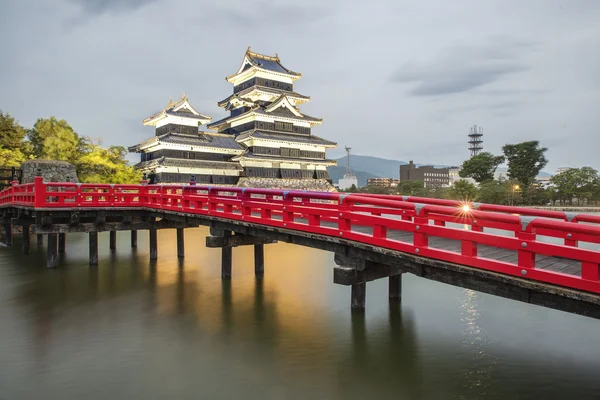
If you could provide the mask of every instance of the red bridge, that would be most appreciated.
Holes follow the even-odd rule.
[[[363,309],[365,304],[366,282],[389,277],[389,298],[398,301],[401,296],[401,274],[408,272],[422,277],[501,296],[600,319],[600,216],[407,196],[391,196],[185,185],[181,186],[102,184],[46,183],[38,176],[32,184],[14,184],[0,193],[0,216],[5,228],[5,243],[12,245],[12,226],[23,227],[23,252],[29,253],[29,232],[36,233],[39,241],[47,236],[47,267],[57,267],[58,252],[65,251],[66,232],[88,232],[90,242],[90,265],[98,264],[98,232],[110,231],[110,246],[114,248],[118,230],[131,230],[131,246],[137,246],[137,230],[149,230],[150,259],[158,257],[157,229],[177,229],[178,257],[184,257],[184,229],[203,225],[211,227],[211,236],[207,237],[207,247],[222,247],[222,278],[231,278],[232,246],[255,245],[255,273],[260,277],[264,270],[264,245],[280,241],[327,250],[335,253],[334,283],[352,286],[352,308]]]

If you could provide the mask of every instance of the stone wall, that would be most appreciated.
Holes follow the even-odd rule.
[[[240,177],[237,187],[242,187],[263,188],[272,189],[299,190],[328,192],[335,192],[336,190],[326,179],[292,179],[270,178],[246,177]]]
[[[22,164],[23,174],[22,183],[32,183],[37,174],[37,170],[41,169],[41,175],[46,182],[66,182],[68,176],[70,182],[79,182],[76,173],[75,166],[67,162],[51,160],[29,160]]]

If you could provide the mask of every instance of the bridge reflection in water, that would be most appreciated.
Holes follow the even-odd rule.
[[[434,398],[532,398],[593,398],[599,387],[595,373],[600,366],[596,321],[411,277],[405,278],[403,304],[387,304],[386,282],[374,282],[368,294],[376,300],[366,313],[347,313],[347,289],[331,283],[332,254],[285,244],[272,245],[266,254],[268,270],[263,279],[255,279],[251,249],[239,248],[234,252],[235,280],[220,280],[220,251],[203,247],[207,229],[188,229],[186,260],[176,261],[175,231],[160,231],[161,259],[148,262],[147,241],[141,231],[139,249],[130,249],[128,239],[118,243],[114,253],[107,248],[108,234],[101,234],[99,268],[87,268],[87,236],[73,234],[60,269],[50,270],[26,257],[4,248],[0,254],[2,265],[0,322],[3,364],[11,366],[0,377],[0,388],[12,398],[32,398],[47,395],[90,398],[157,397],[235,398],[243,392],[245,398],[328,398],[363,399],[367,397],[423,399]],[[45,259],[43,247],[27,257]]]

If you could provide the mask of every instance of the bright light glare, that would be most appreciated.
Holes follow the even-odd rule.
[[[467,213],[471,211],[471,207],[467,204],[465,206],[464,204],[461,208],[463,212]]]

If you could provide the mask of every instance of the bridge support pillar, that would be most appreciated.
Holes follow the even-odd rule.
[[[131,230],[131,247],[133,248],[137,248],[137,230]]]
[[[255,272],[255,276],[258,277],[263,277],[264,275],[264,245],[262,244],[258,244],[254,245],[254,252]]]
[[[22,242],[22,250],[23,254],[27,255],[30,254],[30,226],[28,225],[23,225],[22,228],[23,241]]]
[[[156,260],[157,258],[157,230],[155,229],[150,229],[149,232],[149,238],[150,258],[152,260]]]
[[[232,273],[232,246],[226,246],[222,248],[222,279],[231,279]],[[227,238],[233,235],[231,231],[224,231],[223,237]]]
[[[110,231],[109,234],[109,244],[110,250],[115,250],[116,248],[116,236],[117,232],[115,231]]]
[[[43,244],[43,234],[37,234],[36,237],[36,242],[38,246],[44,245]]]
[[[351,284],[351,309],[357,311],[364,311],[365,307],[366,299],[366,282],[360,282],[362,283]]]
[[[58,242],[57,238],[58,234],[54,233],[47,234],[47,268],[55,268],[58,264]]]
[[[178,228],[176,229],[177,243],[177,257],[179,258],[183,258],[185,257],[184,236],[184,229],[182,228]]]
[[[12,246],[12,226],[9,222],[8,224],[4,224],[4,229],[5,237],[4,241],[5,245],[10,246]]]
[[[389,277],[389,302],[401,302],[402,292],[402,274],[397,274],[399,275],[394,275]]]
[[[89,266],[93,266],[98,264],[98,232],[89,232]]]
[[[66,233],[59,233],[58,236],[58,253],[65,253],[66,243]]]

